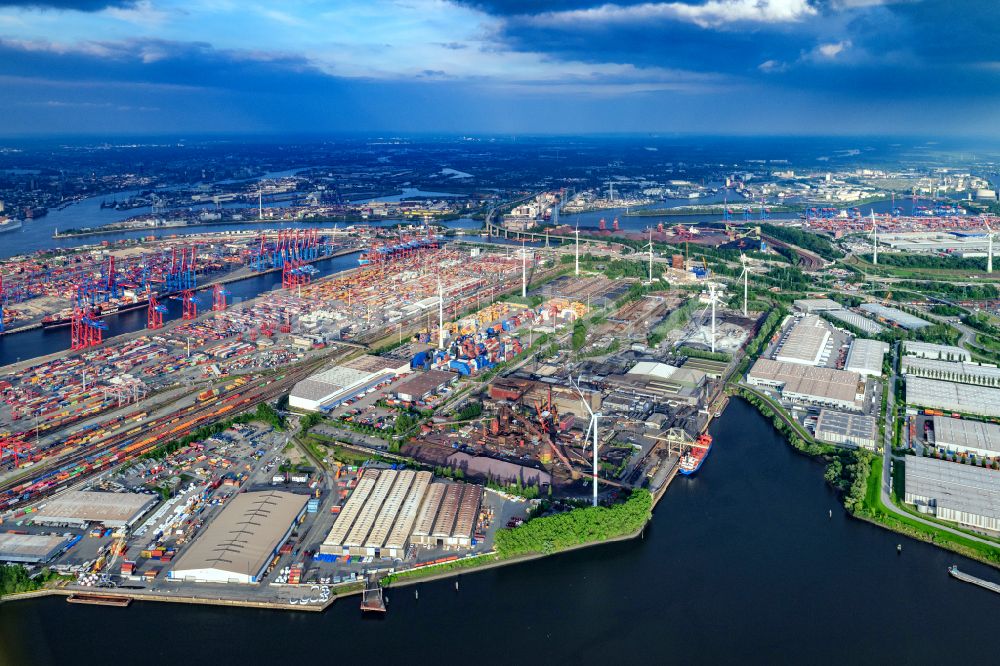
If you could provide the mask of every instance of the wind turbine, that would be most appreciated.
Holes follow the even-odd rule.
[[[522,237],[522,298],[526,298],[527,278],[527,274],[526,269],[527,265],[526,261],[527,255],[525,243],[524,239]]]
[[[648,248],[649,278],[650,285],[653,281],[652,269],[653,259],[652,229],[650,226],[649,233],[649,243],[643,247]]]
[[[575,232],[576,239],[575,246],[575,275],[578,276],[579,274],[579,225],[577,221]]]
[[[709,284],[709,298],[711,306],[711,349],[712,353],[715,353],[716,329],[716,312],[717,292],[714,284]]]
[[[993,273],[993,233],[988,223],[984,219],[984,224],[987,230],[988,247],[987,254],[987,273]]]
[[[871,213],[872,229],[871,236],[873,240],[873,265],[877,265],[878,261],[877,234],[877,225],[874,211],[872,208]]]
[[[439,349],[445,349],[445,332],[443,324],[443,285],[439,274],[438,279],[439,310]]]
[[[600,412],[596,413],[592,410],[581,389],[578,381],[574,382],[571,376],[570,380],[578,394],[583,405],[591,417],[584,440],[586,442],[590,435],[591,429],[593,429],[593,455],[592,472],[593,476],[592,481],[592,503],[595,508],[598,504],[598,449],[599,441],[598,428],[599,420],[604,415]]]
[[[744,317],[748,317],[748,267],[746,255],[741,252],[740,257],[740,261],[743,269],[740,277],[743,279],[744,293],[744,298],[743,311]]]

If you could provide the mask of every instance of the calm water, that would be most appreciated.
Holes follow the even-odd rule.
[[[105,664],[123,649],[141,661],[226,664],[357,662],[374,658],[402,663],[572,664],[645,663],[714,663],[907,664],[996,663],[986,627],[1000,608],[995,594],[950,579],[945,568],[953,562],[974,573],[1000,579],[996,572],[940,550],[847,518],[822,480],[822,466],[793,452],[767,422],[742,401],[734,401],[712,428],[717,444],[698,478],[677,480],[668,492],[643,540],[603,546],[517,566],[463,576],[457,594],[451,580],[421,585],[419,602],[410,587],[389,592],[389,612],[384,620],[361,618],[356,598],[339,601],[323,615],[141,603],[124,610],[73,606],[58,598],[0,605],[0,650],[12,664]]]

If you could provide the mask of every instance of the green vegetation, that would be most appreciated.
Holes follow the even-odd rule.
[[[676,354],[684,356],[724,362],[728,362],[732,360],[731,355],[723,352],[712,352],[693,348],[686,346],[682,346],[677,349]]]
[[[456,420],[461,421],[471,420],[480,416],[484,410],[481,402],[470,402],[456,414]]]
[[[572,340],[572,349],[577,352],[585,344],[587,332],[586,326],[582,319],[578,319],[573,323]]]
[[[431,566],[426,566],[394,573],[384,577],[381,581],[382,586],[390,586],[395,583],[401,581],[417,579],[434,576],[452,571],[474,568],[488,563],[500,561],[499,557],[492,553],[479,555],[453,560],[448,562]]]
[[[692,298],[687,301],[682,305],[668,314],[659,324],[654,327],[647,337],[647,343],[650,347],[654,347],[665,338],[667,333],[685,325],[697,307],[697,301]]]
[[[948,317],[961,316],[967,312],[961,307],[944,304],[936,304],[930,307],[930,312],[935,315]]]
[[[230,419],[203,426],[184,437],[159,446],[143,455],[142,459],[150,459],[163,460],[169,455],[192,443],[206,439],[224,431],[233,425],[249,423],[255,421],[261,422],[272,425],[276,430],[284,430],[284,420],[272,406],[266,402],[259,404],[255,411],[245,413]]]
[[[40,573],[32,577],[26,568],[18,564],[1,564],[0,569],[0,597],[12,594],[34,591],[42,588],[51,581],[64,579],[68,579],[46,568],[42,569]]]
[[[832,242],[825,237],[793,227],[770,224],[761,224],[761,230],[763,234],[810,251],[828,260],[843,258],[844,253],[834,246]]]
[[[890,286],[896,289],[910,290],[922,294],[956,301],[977,300],[991,300],[1000,298],[1000,290],[995,285],[987,283],[959,284],[952,284],[944,281],[930,282],[900,281]]]
[[[496,549],[501,558],[507,558],[532,554],[548,554],[576,546],[631,535],[640,530],[650,518],[652,507],[652,496],[647,490],[637,489],[623,502],[607,507],[588,507],[530,520],[519,527],[511,529],[505,528],[496,533]]]
[[[897,252],[879,252],[879,266],[888,266],[906,268],[916,268],[973,271],[986,271],[986,258],[963,258],[955,256],[944,256],[924,254]]]
[[[541,494],[539,486],[530,484],[526,485],[521,483],[520,479],[513,483],[499,483],[491,479],[487,481],[486,486],[489,488],[529,499],[537,499]]]

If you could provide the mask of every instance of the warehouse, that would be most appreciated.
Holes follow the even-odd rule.
[[[896,308],[887,307],[880,304],[868,303],[860,305],[860,309],[874,316],[880,320],[887,321],[907,330],[917,330],[931,325],[931,322],[927,321]]]
[[[828,443],[859,448],[863,448],[873,451],[877,450],[877,420],[871,416],[822,409],[820,413],[815,428],[815,435],[817,439]]]
[[[1000,473],[990,469],[939,460],[933,458],[907,457],[905,465],[905,502],[915,505],[918,511],[931,514],[942,520],[954,522],[978,529],[1000,532]]]
[[[862,315],[852,311],[844,309],[834,310],[824,312],[824,316],[834,319],[855,329],[867,335],[879,335],[886,330],[883,326]]]
[[[1000,425],[942,416],[933,416],[933,444],[943,453],[965,454],[991,458],[1000,455]]]
[[[274,490],[236,494],[191,546],[185,549],[168,575],[168,579],[195,582],[251,584],[261,582],[263,574],[280,547],[289,537],[293,528],[304,515],[309,496]]]
[[[424,472],[368,469],[364,474],[338,516],[320,548],[321,555],[390,558],[403,558],[411,543],[430,545],[470,546],[483,488],[475,484],[453,483],[432,483],[432,473]],[[460,520],[465,503],[472,502],[474,497],[476,505],[470,529]]]
[[[395,394],[398,399],[405,402],[417,402],[422,401],[439,392],[456,381],[459,375],[457,373],[437,370],[428,370],[415,373],[399,381],[395,388]]]
[[[866,377],[878,377],[882,375],[884,355],[888,352],[889,347],[887,343],[875,340],[861,339],[855,339],[851,344],[845,364],[844,369],[851,372],[855,372]]]
[[[30,519],[36,524],[82,527],[90,523],[99,523],[111,528],[131,526],[151,507],[157,503],[157,496],[139,493],[120,493],[71,490],[61,494],[44,504]]]
[[[290,393],[289,402],[290,407],[312,412],[331,409],[384,381],[397,375],[394,369],[386,368],[370,371],[342,365],[338,365],[310,377],[295,384]]]
[[[906,403],[916,407],[942,410],[948,412],[970,414],[985,416],[1000,416],[1000,389],[928,379],[910,374],[906,376]]]
[[[0,533],[0,562],[6,562],[28,564],[41,564],[47,562],[74,543],[74,538],[58,535],[28,534]]]
[[[861,411],[864,403],[865,382],[857,373],[827,368],[813,367],[761,358],[757,360],[746,377],[749,384],[779,391],[783,398],[792,401],[851,411]]]
[[[1000,386],[1000,369],[995,366],[978,364],[966,362],[957,362],[905,356],[901,360],[901,374],[937,379],[966,384],[973,384],[983,386]]]
[[[814,366],[822,364],[822,359],[829,356],[828,346],[831,336],[831,332],[827,324],[820,317],[810,315],[797,320],[779,344],[774,356],[775,360],[787,363],[793,363]]]
[[[841,309],[843,306],[839,303],[831,299],[823,298],[815,299],[797,299],[793,301],[794,307],[805,314],[813,314],[821,312],[826,312]]]
[[[962,348],[954,346],[914,341],[905,341],[902,343],[904,353],[909,356],[939,360],[968,362],[972,360],[970,352]]]

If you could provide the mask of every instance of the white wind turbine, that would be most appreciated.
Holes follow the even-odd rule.
[[[991,228],[988,223],[984,221],[987,231],[988,246],[987,255],[987,273],[993,273],[993,233]]]
[[[652,232],[652,227],[649,230],[649,241],[647,245],[642,247],[648,248],[648,269],[649,281],[652,285],[653,279],[652,269],[653,261],[653,255]]]
[[[576,224],[575,233],[576,238],[575,247],[575,275],[579,276],[579,223]]]
[[[748,265],[746,256],[741,252],[740,257],[740,261],[743,269],[740,277],[743,279],[744,293],[743,313],[746,318],[748,315]]]
[[[873,243],[873,265],[878,265],[877,226],[874,210],[872,210],[871,213],[872,229],[871,236]]]
[[[714,284],[709,284],[709,297],[711,308],[711,349],[712,353],[715,353],[716,335],[716,306],[718,295]]]
[[[591,418],[585,435],[584,442],[588,440],[592,429],[593,430],[592,473],[592,503],[595,508],[598,504],[598,456],[599,436],[598,432],[599,420],[604,415],[599,412],[595,413],[591,408],[583,393],[578,381],[574,383],[571,377],[570,380],[578,394],[582,403],[589,414]]]

